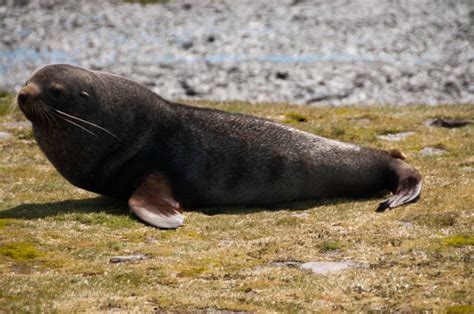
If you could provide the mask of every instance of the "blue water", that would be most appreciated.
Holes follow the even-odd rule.
[[[311,55],[270,54],[261,56],[241,55],[227,55],[215,54],[217,55],[197,56],[181,56],[167,55],[147,56],[147,61],[156,64],[172,64],[183,63],[206,62],[216,64],[230,62],[241,62],[252,61],[278,63],[293,64],[306,64],[320,62],[383,62],[388,63],[405,62],[407,61],[389,57],[350,55],[339,54],[329,55]],[[56,63],[64,63],[79,64],[78,60],[70,53],[62,50],[42,51],[26,48],[18,48],[11,51],[0,51],[0,74],[6,73],[9,66],[17,62],[33,64]],[[116,56],[107,61],[111,64],[129,62],[133,56]],[[433,61],[415,58],[408,63],[419,64]]]
[[[52,59],[57,61],[55,62],[66,62],[70,61],[74,59],[71,55],[64,51],[59,50],[45,51],[37,51],[33,49],[23,48],[18,48],[12,51],[0,51],[0,59],[8,59],[3,61],[8,61],[9,59],[17,61],[22,61],[42,59]]]

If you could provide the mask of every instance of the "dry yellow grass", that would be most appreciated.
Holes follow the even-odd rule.
[[[261,312],[404,310],[441,310],[470,313],[474,311],[472,268],[474,201],[474,128],[470,126],[454,129],[426,127],[422,121],[438,116],[474,118],[474,106],[354,107],[316,108],[269,104],[252,105],[244,102],[213,103],[203,101],[198,104],[235,112],[243,112],[282,121],[298,128],[324,136],[386,149],[400,147],[424,176],[424,188],[420,202],[380,214],[373,212],[381,198],[324,200],[284,205],[276,210],[261,208],[215,208],[186,213],[186,225],[175,231],[161,231],[141,224],[129,215],[126,205],[73,187],[59,176],[36,146],[28,127],[14,126],[8,123],[24,119],[16,112],[0,116],[0,131],[12,133],[12,137],[0,141],[0,312],[35,311],[58,312],[102,311],[147,312],[162,310],[223,310]],[[272,265],[279,261],[336,261],[346,259],[362,262],[369,266],[325,275],[310,274],[296,268]],[[394,131],[414,131],[414,135],[395,143],[378,140],[376,135]],[[148,259],[130,263],[110,264],[110,256],[136,254],[146,254]],[[427,146],[444,148],[449,152],[438,156],[422,156],[418,151]]]

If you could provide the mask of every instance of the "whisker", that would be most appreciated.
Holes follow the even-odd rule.
[[[88,121],[82,119],[66,113],[59,110],[55,108],[51,108],[58,113],[59,113],[68,117],[82,122],[88,124],[101,130],[116,138],[116,139],[120,139],[117,136],[108,130],[98,125]]]
[[[47,124],[48,124],[48,121],[45,112],[44,114],[44,109],[39,105],[36,103],[34,103],[34,107],[36,108],[39,115],[43,121],[44,122]]]
[[[78,127],[88,133],[96,137],[98,137],[95,133],[84,127],[64,117],[56,113],[55,113],[57,116],[58,117],[65,121],[66,121]]]
[[[38,107],[36,103],[32,103],[31,107],[33,112],[35,116],[40,117],[43,121],[44,119],[39,112],[39,111]]]
[[[46,114],[50,119],[50,121],[54,121],[54,122],[57,126],[58,122],[55,115],[53,115],[52,108],[44,103],[44,102],[40,100],[38,101],[42,106]]]

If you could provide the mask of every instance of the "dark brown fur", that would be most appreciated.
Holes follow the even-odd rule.
[[[147,175],[158,172],[165,175],[171,184],[174,197],[186,206],[236,205],[241,204],[251,205],[284,202],[302,199],[369,195],[382,190],[401,191],[418,189],[421,179],[419,172],[399,159],[401,155],[334,141],[303,132],[260,118],[176,104],[165,100],[141,85],[121,77],[67,65],[51,65],[39,69],[28,80],[25,89],[34,86],[39,92],[30,92],[25,101],[19,101],[21,109],[32,122],[35,137],[40,147],[59,172],[74,185],[98,193],[126,199]],[[31,107],[40,102],[44,111],[60,110],[103,127],[110,133],[82,123],[78,123],[94,132],[94,136],[57,117],[56,122],[41,118]],[[59,84],[62,90],[58,97],[52,89]]]

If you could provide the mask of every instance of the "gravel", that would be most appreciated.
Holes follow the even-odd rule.
[[[415,104],[474,103],[474,4],[472,0],[415,1],[345,0],[323,1],[298,0],[252,1],[242,0],[200,1],[176,0],[150,5],[131,4],[120,1],[0,0],[0,89],[14,91],[18,89],[33,70],[47,63],[69,63],[123,75],[139,81],[168,99],[197,98],[216,100],[246,100],[254,102],[286,102],[315,105],[389,104],[398,105]]]

